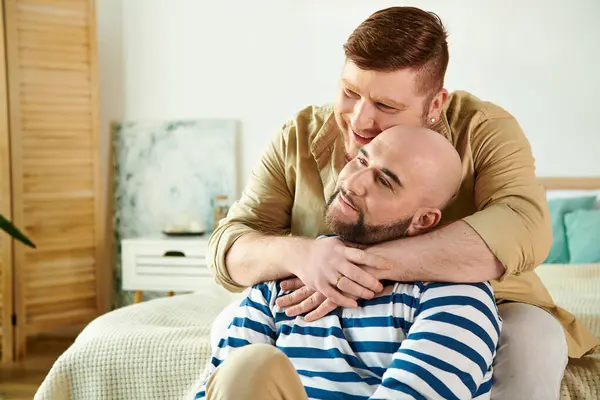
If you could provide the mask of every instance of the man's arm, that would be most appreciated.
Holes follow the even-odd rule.
[[[447,226],[423,235],[385,243],[368,249],[383,255],[394,261],[395,267],[389,271],[376,273],[380,278],[406,282],[421,281],[448,282],[481,282],[487,280],[498,279],[505,271],[504,267],[489,249],[484,241],[473,228],[463,221],[458,221]]]
[[[471,142],[475,172],[474,198],[478,212],[459,221],[424,235],[381,244],[368,249],[391,259],[395,266],[385,277],[389,279],[399,281],[479,282],[501,278],[504,274],[511,275],[533,269],[545,259],[553,242],[548,207],[543,187],[536,181],[534,161],[529,143],[515,119],[506,113],[506,118],[497,118],[483,121],[473,132]]]
[[[407,338],[402,342],[391,363],[382,378],[382,383],[371,398],[376,399],[398,398],[401,393],[419,399],[470,399],[489,392],[491,388],[492,378],[492,365],[496,352],[501,325],[491,287],[488,283],[464,284],[433,283],[426,286],[416,311],[414,323],[409,330]]]
[[[273,136],[259,162],[253,170],[249,182],[244,189],[241,198],[232,205],[226,218],[216,227],[209,240],[208,262],[216,281],[229,291],[240,291],[256,283],[278,279],[289,275],[277,249],[290,242],[290,238],[283,236],[290,232],[290,217],[293,198],[288,185],[283,157],[286,152],[286,141],[295,129],[294,125],[290,122],[283,126],[282,130]]]

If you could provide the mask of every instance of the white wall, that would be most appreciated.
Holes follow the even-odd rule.
[[[122,7],[121,0],[97,0],[96,7],[98,52],[100,91],[100,114],[102,138],[102,150],[101,165],[104,181],[102,186],[106,187],[109,163],[109,128],[110,122],[124,118],[124,111],[125,91],[123,77],[124,66],[122,49],[123,35]]]
[[[215,117],[238,118],[242,124],[242,183],[246,182],[249,172],[271,134],[298,109],[312,103],[324,103],[332,100],[343,61],[342,44],[353,29],[372,12],[384,7],[412,2],[373,0],[219,0],[125,0],[99,0],[99,8],[114,7],[110,12],[99,12],[100,37],[112,36],[115,41],[99,45],[104,122],[116,117],[134,120]],[[600,110],[597,99],[600,94],[600,1],[580,0],[576,2],[537,0],[505,0],[501,2],[474,0],[421,0],[416,5],[439,14],[448,28],[451,57],[446,83],[449,90],[463,89],[504,106],[517,117],[531,141],[537,161],[538,174],[543,176],[600,175],[600,129],[598,125]],[[110,80],[111,73],[122,74],[122,88]],[[122,27],[114,25],[120,20],[112,14],[121,11]],[[117,44],[115,35],[122,35],[122,48]],[[112,35],[102,34],[103,29],[113,31]],[[102,18],[108,19],[114,23],[103,23]],[[122,60],[113,53],[122,52]]]

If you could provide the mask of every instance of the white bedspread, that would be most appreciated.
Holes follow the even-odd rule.
[[[231,296],[215,294],[211,296],[197,293],[158,299],[119,309],[100,317],[88,325],[72,345],[55,363],[36,394],[35,400],[90,399],[130,400],[139,399],[182,399],[202,374],[210,355],[210,325],[221,309],[233,300]]]

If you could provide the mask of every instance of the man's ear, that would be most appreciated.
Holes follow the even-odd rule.
[[[407,231],[407,236],[415,236],[426,233],[434,228],[440,222],[442,213],[439,209],[435,208],[422,208],[417,210]]]
[[[449,95],[447,89],[443,88],[433,97],[429,106],[429,113],[427,117],[427,121],[431,121],[431,118],[435,118],[436,122],[440,120],[442,111],[445,104],[447,100]]]

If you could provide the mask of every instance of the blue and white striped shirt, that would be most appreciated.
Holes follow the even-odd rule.
[[[341,308],[314,322],[306,323],[303,317],[288,317],[275,304],[275,299],[289,293],[280,288],[279,281],[254,285],[239,306],[225,336],[213,352],[210,373],[225,360],[231,349],[249,344],[264,343],[275,345],[287,355],[297,371],[310,399],[489,399],[492,382],[492,363],[496,353],[501,324],[491,287],[488,283],[470,284],[428,283],[393,283],[386,285],[383,293],[372,299],[358,301],[359,307],[355,309]],[[195,398],[205,398],[204,384]]]

